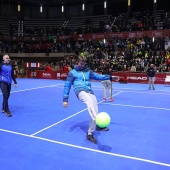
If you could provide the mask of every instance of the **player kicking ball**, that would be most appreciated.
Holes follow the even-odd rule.
[[[68,107],[68,100],[71,87],[73,85],[74,90],[79,100],[80,100],[87,105],[88,110],[90,117],[90,122],[88,130],[86,137],[86,139],[96,144],[98,142],[97,141],[93,135],[93,133],[95,130],[96,129],[98,131],[108,131],[109,129],[108,127],[104,127],[102,128],[98,126],[96,126],[96,117],[98,114],[98,106],[96,97],[91,87],[91,84],[90,79],[98,80],[102,81],[103,80],[111,80],[111,76],[109,75],[104,75],[98,74],[92,71],[88,68],[86,66],[86,57],[84,56],[79,55],[78,58],[77,63],[74,67],[74,69],[69,72],[65,82],[63,98],[63,105],[64,107]]]

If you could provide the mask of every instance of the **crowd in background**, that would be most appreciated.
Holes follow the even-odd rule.
[[[80,22],[77,18],[77,22],[74,22],[74,24],[70,26],[66,24],[64,24],[57,26],[50,26],[45,24],[46,22],[44,21],[44,26],[39,26],[42,24],[38,24],[30,26],[24,25],[23,28],[23,33],[21,33],[25,36],[41,36],[45,35],[50,36],[62,35],[83,34],[95,33],[114,32],[138,31],[149,30],[159,30],[157,29],[165,30],[169,30],[170,28],[170,11],[159,10],[157,11],[147,11],[135,12],[118,14],[117,16],[107,15],[107,18],[103,19],[99,17],[98,17],[96,22],[91,19],[91,16],[87,16],[83,18],[80,18]],[[16,23],[16,25],[10,24],[10,36],[17,35],[18,27]],[[65,18],[65,22],[68,23],[72,20],[68,18]],[[3,34],[0,27],[0,35]]]
[[[100,71],[105,63],[109,64],[110,68],[114,71],[125,71],[140,72],[145,71],[149,64],[149,63],[153,63],[155,65],[158,72],[166,72],[170,71],[170,37],[168,36],[162,38],[152,39],[147,37],[139,38],[126,38],[126,39],[115,37],[108,39],[104,41],[94,40],[90,39],[85,41],[75,41],[71,38],[61,41],[56,41],[52,40],[44,42],[0,42],[0,53],[65,53],[65,58],[61,60],[48,61],[40,66],[44,68],[48,65],[50,65],[51,69],[57,71],[59,70],[62,71],[73,68],[76,61],[76,57],[79,55],[85,55],[88,59],[87,63],[90,68],[95,71]],[[160,14],[161,24],[163,25],[158,25],[156,18],[153,13],[145,12],[147,13],[141,12],[134,16],[130,14],[117,17],[109,17],[107,21],[100,20],[99,23],[98,32],[108,32],[113,31],[113,32],[145,30],[153,30],[163,27],[160,29],[170,29],[170,18],[168,12]],[[88,31],[83,33],[94,33],[93,24],[88,17],[85,24]],[[73,29],[75,34],[82,33],[80,28]],[[67,30],[67,33],[62,29],[62,35],[73,33]],[[15,66],[19,65],[19,60],[14,60]]]
[[[107,63],[113,71],[124,71],[141,72],[146,71],[146,69],[150,63],[154,63],[156,67],[158,72],[168,72],[170,67],[170,47],[165,48],[165,44],[169,41],[169,37],[166,37],[166,39],[157,39],[157,41],[152,42],[152,39],[146,37],[142,39],[111,39],[111,40],[107,42],[88,40],[90,41],[77,42],[75,47],[74,48],[76,56],[77,54],[84,55],[86,56],[88,60],[88,64],[91,69],[97,71],[101,71],[103,66],[103,65]],[[74,56],[66,56],[64,60],[59,63],[60,67],[64,66],[62,65],[67,65],[73,68],[75,59]]]
[[[85,55],[87,58],[87,63],[90,68],[95,71],[101,71],[104,64],[108,64],[113,71],[124,71],[141,72],[145,71],[149,64],[152,63],[155,65],[158,72],[170,72],[170,39],[168,36],[164,38],[155,39],[153,42],[153,39],[146,37],[140,38],[142,39],[138,39],[132,38],[134,39],[111,38],[105,41],[92,40],[82,41],[77,41],[75,42],[68,39],[62,42],[56,42],[62,46],[58,49],[56,44],[51,42],[49,47],[48,52],[54,52],[62,50],[65,54],[64,60],[56,60],[44,63],[40,66],[45,68],[46,64],[50,65],[51,69],[55,71],[66,71],[73,68],[76,61],[76,57],[79,55]],[[16,52],[27,51],[24,48],[25,45],[23,43],[23,47],[15,48]],[[35,49],[38,51],[41,49]],[[46,48],[43,49],[47,50]]]
[[[170,28],[170,13],[168,12],[163,11],[157,12],[160,14],[157,14],[152,11],[140,11],[142,12],[130,13],[119,14],[116,16],[110,16],[109,15],[107,19],[100,19],[97,25],[92,21],[91,17],[86,17],[86,19],[82,21],[84,22],[83,27],[79,25],[77,20],[77,24],[73,27],[73,25],[71,28],[66,25],[62,25],[61,27],[48,27],[44,28],[38,27],[32,28],[29,32],[25,27],[25,31],[27,35],[40,35],[38,36],[46,35],[50,36],[55,35],[62,35],[83,34],[95,33],[116,32],[136,31],[151,30],[159,30],[157,29],[169,30]]]
[[[67,35],[74,32],[74,33],[80,34],[85,33],[95,33],[114,32],[119,32],[134,31],[153,30],[161,29],[165,30],[169,30],[170,28],[170,14],[167,12],[162,11],[159,15],[154,13],[150,11],[140,11],[142,12],[130,13],[120,14],[117,16],[111,16],[106,20],[99,20],[99,22],[98,27],[95,27],[92,21],[88,18],[86,19],[85,24],[86,26],[84,30],[81,28],[80,27],[74,28],[74,31],[72,29],[70,30],[63,28],[62,29],[61,33],[60,31],[59,33]]]

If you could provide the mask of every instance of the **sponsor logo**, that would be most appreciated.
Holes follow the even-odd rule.
[[[31,77],[36,77],[37,73],[35,72],[31,72]]]
[[[147,80],[147,77],[138,77],[134,76],[132,77],[127,77],[128,79],[133,80]]]
[[[92,38],[93,36],[93,39],[104,39],[105,38],[104,34],[93,34]]]
[[[119,34],[115,33],[114,34],[110,34],[110,36],[115,37],[123,37],[123,34]]]
[[[70,38],[70,36],[59,36],[59,40],[64,40],[68,38]]]
[[[57,73],[56,77],[57,75],[57,79],[60,79],[60,73]]]
[[[49,73],[42,73],[42,77],[51,78],[51,74]]]
[[[60,73],[57,73],[57,77],[60,77]]]
[[[78,35],[78,40],[84,40],[83,35],[81,34]]]
[[[162,32],[154,32],[152,33],[153,37],[162,37]]]
[[[136,33],[129,33],[129,38],[132,38],[136,36]]]
[[[158,81],[165,81],[165,77],[155,77],[155,80]]]
[[[67,77],[67,73],[63,73],[62,72],[61,77]]]
[[[129,38],[138,37],[143,37],[143,32],[135,32],[137,33],[132,32],[134,33],[129,33]]]
[[[137,37],[143,37],[143,32],[137,32]]]
[[[96,37],[96,35],[94,33],[92,37],[93,37],[94,40]]]

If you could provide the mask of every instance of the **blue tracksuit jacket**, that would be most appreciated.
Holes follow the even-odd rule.
[[[13,69],[11,64],[6,64],[2,62],[0,65],[0,82],[4,82],[10,84],[12,84],[12,79],[16,85],[17,84],[14,74]]]
[[[80,68],[76,66],[78,65],[75,65],[73,70],[69,72],[65,83],[64,90],[63,102],[68,102],[69,93],[72,85],[73,85],[74,90],[77,96],[79,92],[84,91],[89,93],[94,94],[92,89],[91,86],[90,79],[99,80],[110,80],[110,75],[104,75],[98,74],[93,72],[87,68],[85,68],[82,70],[78,69]]]

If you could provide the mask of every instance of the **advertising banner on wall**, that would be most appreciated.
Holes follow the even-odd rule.
[[[147,37],[151,38],[155,37],[153,38],[162,38],[168,36],[170,36],[170,31],[168,30],[156,30],[152,31],[140,31],[124,32],[117,32],[103,33],[87,34],[79,34],[68,36],[58,36],[58,40],[64,40],[68,38],[72,38],[76,41],[81,40],[86,40],[90,39],[99,40],[107,39],[115,37],[120,38],[142,38],[147,36]]]
[[[49,72],[41,71],[36,71],[28,70],[27,73],[27,78],[31,78],[48,79],[52,79],[65,80],[68,74],[68,72],[61,72],[53,71]],[[124,72],[114,72],[113,71],[112,76],[116,76],[120,79],[126,79],[128,83],[148,83],[148,78],[146,74],[147,73],[140,73]],[[170,77],[170,72],[169,74],[165,73],[156,73],[155,76],[155,84],[163,84],[165,83],[165,79],[168,74]]]
[[[113,73],[112,76],[118,76],[118,78],[127,79],[127,82],[130,83],[148,83],[148,75],[147,77],[146,73],[138,73],[122,72],[116,72],[118,73]],[[165,83],[165,79],[167,74],[165,73],[159,73],[155,74],[155,84],[163,84]]]

